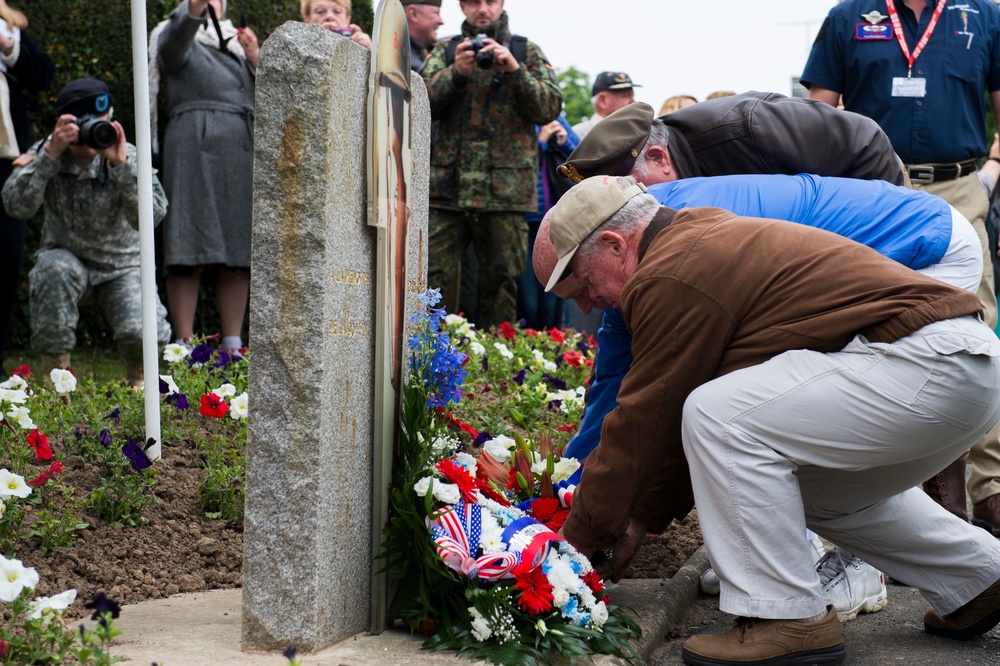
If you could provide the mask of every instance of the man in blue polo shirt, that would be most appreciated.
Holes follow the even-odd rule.
[[[881,126],[904,163],[914,187],[936,193],[961,211],[979,233],[985,254],[989,248],[984,223],[989,204],[975,177],[979,160],[987,151],[984,92],[988,92],[995,116],[1000,109],[1000,11],[990,0],[847,0],[833,7],[817,36],[800,81],[810,90],[809,97],[835,105],[841,98],[846,109],[872,118]],[[972,448],[969,492],[974,503],[973,522],[1000,536],[1000,427],[995,428]],[[927,492],[965,519],[965,456],[924,485]],[[991,261],[985,256],[983,280],[978,291],[988,325],[996,326],[997,312]]]
[[[982,252],[976,233],[962,215],[938,197],[878,181],[799,175],[745,175],[690,178],[650,186],[647,191],[663,205],[674,209],[708,206],[723,208],[744,216],[787,220],[824,229],[868,245],[888,257],[935,278],[970,291],[976,291],[982,275]],[[598,338],[598,351],[594,376],[579,432],[570,443],[565,455],[584,460],[599,443],[603,419],[615,406],[620,385],[632,362],[631,336],[619,311],[590,297],[579,279],[571,275],[560,279],[551,277],[557,256],[547,232],[548,216],[539,231],[532,260],[536,276],[557,295],[574,300],[584,313],[596,307],[606,308]],[[872,612],[885,605],[885,588],[879,573],[848,553],[832,549],[818,564],[825,597],[836,605],[842,622],[852,618],[859,612]],[[855,565],[851,567],[840,566],[844,560]],[[841,579],[851,575],[851,581],[845,585]]]

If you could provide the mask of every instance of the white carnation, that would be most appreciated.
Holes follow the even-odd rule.
[[[591,610],[591,621],[595,627],[602,627],[606,622],[608,618],[608,610],[606,605],[601,602],[597,602]]]

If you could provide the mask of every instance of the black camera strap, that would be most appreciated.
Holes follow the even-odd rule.
[[[228,41],[233,37],[223,38],[221,27],[218,18],[212,5],[209,3],[207,6],[208,13],[215,31],[217,35],[219,43],[219,50],[229,55],[238,61],[240,59],[228,49]]]

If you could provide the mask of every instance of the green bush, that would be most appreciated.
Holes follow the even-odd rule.
[[[52,108],[59,90],[69,81],[81,77],[99,78],[108,84],[116,101],[115,118],[121,122],[129,138],[134,142],[135,128],[131,12],[131,0],[111,0],[99,6],[74,0],[48,0],[42,4],[15,0],[11,4],[25,11],[29,20],[28,30],[39,47],[49,55],[57,69],[52,89],[29,100],[34,141],[48,133],[53,123]],[[241,9],[261,43],[282,23],[300,18],[299,0],[230,0],[229,17],[238,23]],[[10,349],[28,349],[30,336],[27,288],[27,277],[39,244],[41,219],[39,215],[28,225],[24,279],[13,317]],[[96,345],[113,348],[113,339],[97,305],[83,307],[77,332],[78,346]],[[196,322],[196,330],[207,333],[217,330],[218,317],[214,299],[214,286],[206,279]],[[146,0],[147,30],[150,31],[174,9],[176,0]],[[352,19],[370,34],[373,20],[372,0],[354,0]],[[161,288],[161,299],[166,303],[165,294]]]

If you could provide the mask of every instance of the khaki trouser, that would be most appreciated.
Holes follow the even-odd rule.
[[[980,184],[976,172],[956,180],[937,182],[928,185],[914,184],[913,189],[921,189],[939,196],[947,201],[964,215],[973,225],[983,246],[984,263],[982,280],[977,293],[984,311],[984,320],[992,328],[996,327],[998,314],[996,295],[994,291],[994,277],[985,222],[989,207],[989,201]],[[998,423],[970,449],[971,474],[967,486],[968,493],[973,503],[981,502],[993,495],[1000,493],[1000,423]]]

